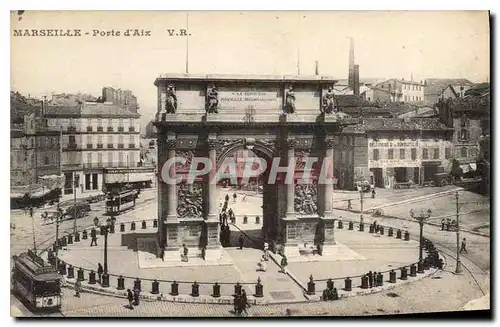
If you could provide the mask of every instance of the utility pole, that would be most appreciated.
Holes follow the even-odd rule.
[[[460,234],[459,213],[459,209],[460,211],[459,204],[459,194],[458,190],[455,194],[456,204],[456,213],[457,229],[456,233],[457,249],[457,258],[456,265],[455,274],[460,274],[462,273],[462,269],[460,259]]]
[[[34,219],[33,207],[30,207],[29,211],[31,218],[32,222],[32,226],[33,244],[33,250],[35,254],[37,253],[36,242],[35,230]]]

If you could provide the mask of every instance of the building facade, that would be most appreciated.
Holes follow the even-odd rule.
[[[377,92],[377,95],[374,94],[374,98],[386,96],[383,92],[387,91],[391,102],[402,102],[419,104],[424,102],[424,84],[420,82],[408,81],[403,80],[405,79],[390,79],[386,81],[378,84],[375,87],[382,90]],[[382,99],[379,100],[383,101]]]
[[[425,84],[424,92],[424,96],[425,104],[432,107],[441,99],[445,100],[449,98],[454,98],[463,97],[466,91],[473,86],[473,83],[466,79],[460,79],[446,78],[442,79],[436,78],[429,78],[425,79],[424,86]]]
[[[64,194],[70,194],[74,192],[74,179],[78,174],[79,182],[78,192],[96,192],[105,189],[106,184],[121,184],[111,177],[119,168],[128,169],[140,166],[140,127],[139,114],[133,113],[110,103],[86,102],[76,107],[61,107],[49,106],[45,115],[48,121],[49,127],[62,129],[63,139],[63,156],[62,167],[65,177],[65,183]],[[114,168],[107,181],[106,168]],[[134,177],[126,182],[137,182]]]
[[[103,87],[102,92],[102,96],[101,100],[104,102],[109,102],[119,107],[130,111],[134,113],[138,112],[139,107],[136,96],[129,90],[115,89],[111,87]]]

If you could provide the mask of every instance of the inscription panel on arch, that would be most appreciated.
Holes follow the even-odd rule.
[[[218,88],[219,94],[218,92],[219,107],[221,110],[226,109],[235,109],[239,112],[244,112],[249,109],[260,110],[270,110],[275,111],[280,109],[281,100],[279,88],[277,87],[236,87],[222,86]]]

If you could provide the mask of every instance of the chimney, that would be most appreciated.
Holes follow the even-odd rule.
[[[317,59],[315,62],[315,75],[319,75],[319,67]]]
[[[354,89],[354,65],[355,61],[354,56],[354,40],[351,36],[350,41],[349,60],[349,64],[348,83],[348,87],[350,87],[353,91]]]
[[[353,86],[353,94],[355,95],[359,95],[360,91],[359,73],[359,65],[354,65],[354,74],[353,79],[354,77]]]

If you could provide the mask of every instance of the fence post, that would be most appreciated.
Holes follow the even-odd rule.
[[[352,291],[352,281],[348,276],[345,280],[345,288],[344,286],[345,291]]]
[[[389,274],[390,279],[389,282],[392,283],[396,283],[396,272],[393,270],[391,270]]]
[[[73,244],[73,236],[72,234],[68,234],[67,238],[67,242],[68,246],[69,244]]]
[[[90,270],[89,277],[89,284],[96,284],[96,273],[92,270],[91,272]]]
[[[311,274],[309,279],[308,286],[308,295],[314,295],[315,293],[315,285],[314,280],[312,275]]]
[[[76,232],[74,236],[74,242],[80,242],[80,233],[78,232]]]
[[[238,281],[237,283],[234,287],[234,293],[238,295],[241,295],[242,287],[239,283]]]
[[[352,221],[350,221],[349,224],[348,230],[353,230],[354,229],[354,225]]]
[[[364,231],[364,223],[360,223],[359,226],[359,231],[362,232]]]
[[[176,296],[179,295],[178,288],[179,285],[178,284],[176,281],[173,281],[172,285],[171,283],[171,294],[172,296]]]
[[[410,267],[410,276],[412,277],[416,277],[417,273],[417,269],[415,265],[416,264],[412,264]]]
[[[334,283],[330,277],[327,281],[327,287],[329,290],[333,290],[334,286]]]
[[[192,285],[192,291],[191,296],[194,297],[198,297],[199,295],[199,284],[195,281]]]
[[[221,296],[220,291],[220,286],[216,281],[215,284],[213,286],[213,292],[212,297],[217,298]]]
[[[123,276],[120,275],[117,280],[117,290],[124,290],[125,286],[124,288],[124,280]]]
[[[401,270],[401,275],[400,279],[403,280],[407,280],[407,269],[406,267],[402,267]]]
[[[255,287],[255,297],[263,297],[263,285],[261,284],[261,280],[259,276],[257,282],[257,283]]]
[[[77,276],[78,274],[77,279],[79,281],[83,281],[84,279],[84,270],[81,268],[79,268],[77,272]]]
[[[74,267],[70,265],[69,265],[67,269],[67,278],[74,278]]]
[[[363,289],[367,289],[368,287],[368,277],[365,275],[361,277],[361,288]]]
[[[159,282],[156,280],[155,279],[152,283],[152,289],[151,293],[154,294],[159,294]]]

